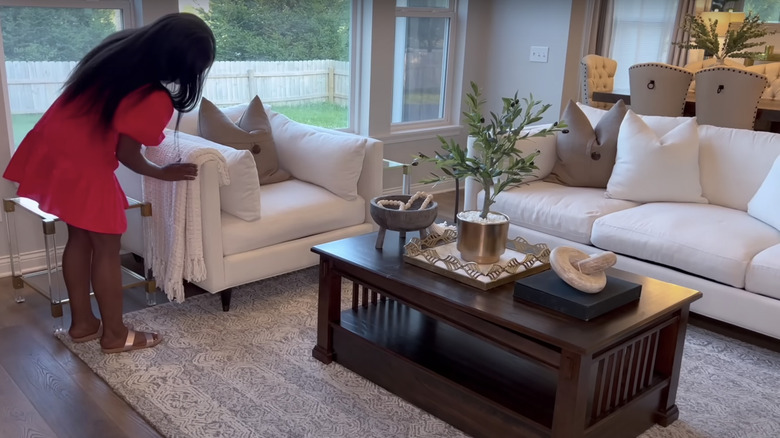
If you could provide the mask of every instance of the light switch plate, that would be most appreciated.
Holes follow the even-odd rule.
[[[539,62],[546,63],[548,60],[548,55],[549,47],[545,46],[531,46],[530,51],[530,56],[529,60],[532,62]]]

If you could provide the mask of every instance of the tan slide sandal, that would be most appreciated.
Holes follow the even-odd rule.
[[[162,341],[162,337],[159,333],[137,332],[129,328],[124,346],[116,348],[102,349],[102,352],[107,354],[124,352],[148,348],[158,345]],[[145,344],[141,345],[134,345],[135,338],[137,334],[145,337]]]

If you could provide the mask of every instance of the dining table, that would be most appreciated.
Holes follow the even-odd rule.
[[[756,130],[768,130],[774,132],[780,132],[780,113],[780,100],[768,99],[763,98],[758,101],[756,120]],[[592,100],[597,102],[614,103],[622,99],[625,104],[630,105],[631,98],[629,90],[623,90],[617,89],[610,92],[593,92]],[[695,91],[690,91],[687,96],[683,116],[695,116],[695,104],[696,100]]]

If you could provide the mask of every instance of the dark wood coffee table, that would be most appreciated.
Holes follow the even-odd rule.
[[[666,426],[679,417],[675,400],[690,303],[701,297],[701,292],[615,270],[609,274],[644,284],[640,300],[587,322],[513,300],[513,282],[485,292],[404,262],[397,232],[388,232],[383,249],[375,249],[376,233],[335,241],[312,248],[320,257],[320,275],[317,340],[312,356],[324,363],[337,362],[469,434],[478,437],[634,437],[656,423]],[[342,285],[352,289],[352,307],[342,311]]]

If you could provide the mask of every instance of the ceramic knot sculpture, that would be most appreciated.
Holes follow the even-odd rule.
[[[598,293],[606,287],[607,278],[605,270],[616,263],[618,257],[612,252],[608,251],[593,255],[589,255],[578,249],[570,247],[561,246],[553,249],[550,255],[550,263],[553,270],[563,281],[576,289],[586,293]]]

